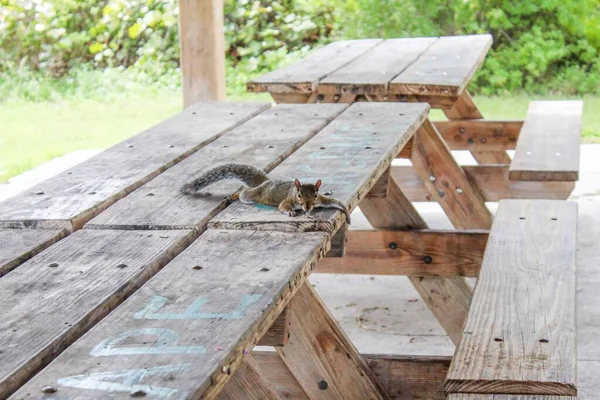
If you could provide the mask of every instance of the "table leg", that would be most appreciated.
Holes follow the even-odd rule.
[[[410,276],[409,279],[446,332],[456,345],[460,339],[463,324],[470,306],[471,294],[471,289],[464,278],[460,277],[448,277],[450,278]],[[403,194],[394,179],[390,177],[388,185],[388,195],[384,198],[366,198],[360,203],[359,207],[374,228],[381,229],[399,230],[422,229],[429,228],[409,200]]]
[[[244,358],[243,362],[223,388],[216,399],[221,400],[278,400],[281,398],[264,377],[260,368],[251,354],[247,354]]]
[[[469,92],[465,90],[463,94],[459,97],[452,108],[445,108],[443,110],[448,119],[452,120],[471,119],[482,119],[483,117],[475,104]],[[511,160],[505,151],[500,151],[472,151],[471,153],[478,163],[479,164],[510,164]]]
[[[326,308],[310,284],[306,281],[298,290],[288,305],[290,309],[291,324],[290,337],[287,345],[276,349],[281,358],[310,399],[388,399],[388,396],[377,378]]]

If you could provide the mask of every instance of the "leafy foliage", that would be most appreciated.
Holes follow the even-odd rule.
[[[491,32],[495,39],[494,48],[474,82],[474,91],[487,94],[521,91],[577,94],[597,92],[600,84],[600,2],[595,0],[441,0],[225,0],[225,33],[227,48],[228,86],[242,92],[245,82],[253,76],[294,61],[315,47],[332,40],[343,38],[427,36]],[[43,88],[56,84],[70,91],[81,76],[80,72],[91,69],[119,72],[121,67],[128,69],[135,82],[171,89],[178,87],[179,44],[177,0],[0,0],[0,93],[5,93],[15,81],[28,85],[30,96],[42,98],[53,97]]]

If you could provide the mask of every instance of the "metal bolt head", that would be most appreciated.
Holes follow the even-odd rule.
[[[396,242],[390,242],[388,246],[390,249],[395,250],[399,247],[398,246]]]
[[[328,383],[326,381],[322,380],[323,381],[318,382],[318,386],[320,390],[326,390],[328,387]]]
[[[429,179],[431,182],[435,182],[436,180],[435,176],[431,175],[429,178]]]
[[[463,127],[462,126],[459,130],[460,133],[463,134],[465,133],[465,128]]]
[[[44,393],[48,394],[57,392],[57,389],[55,387],[51,386],[45,386],[40,390]]]
[[[137,390],[130,393],[131,398],[132,397],[144,397],[146,396],[146,392],[142,390]]]
[[[427,264],[431,264],[432,262],[432,257],[430,256],[425,256],[424,258],[424,262]]]
[[[481,143],[486,143],[487,139],[486,138],[482,138],[480,139]]]
[[[463,193],[463,189],[461,188],[456,188],[456,192],[459,194],[462,194]]]
[[[53,263],[48,264],[48,267],[53,268],[55,268],[59,266],[59,264],[55,262],[51,262]]]

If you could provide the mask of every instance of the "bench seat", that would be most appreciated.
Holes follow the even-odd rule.
[[[532,101],[529,106],[526,118],[520,133],[515,150],[515,155],[510,166],[509,179],[517,181],[577,181],[579,172],[581,123],[583,110],[583,101]]]
[[[490,233],[480,273],[462,335],[448,372],[445,387],[446,393],[503,394],[527,394],[576,396],[576,351],[575,296],[577,203],[558,200],[502,200],[500,204]]]

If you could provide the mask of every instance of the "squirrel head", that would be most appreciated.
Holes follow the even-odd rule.
[[[295,179],[294,183],[296,188],[295,201],[301,206],[304,211],[311,211],[314,207],[318,198],[318,191],[321,184],[320,178],[315,184],[301,184],[299,180]]]

